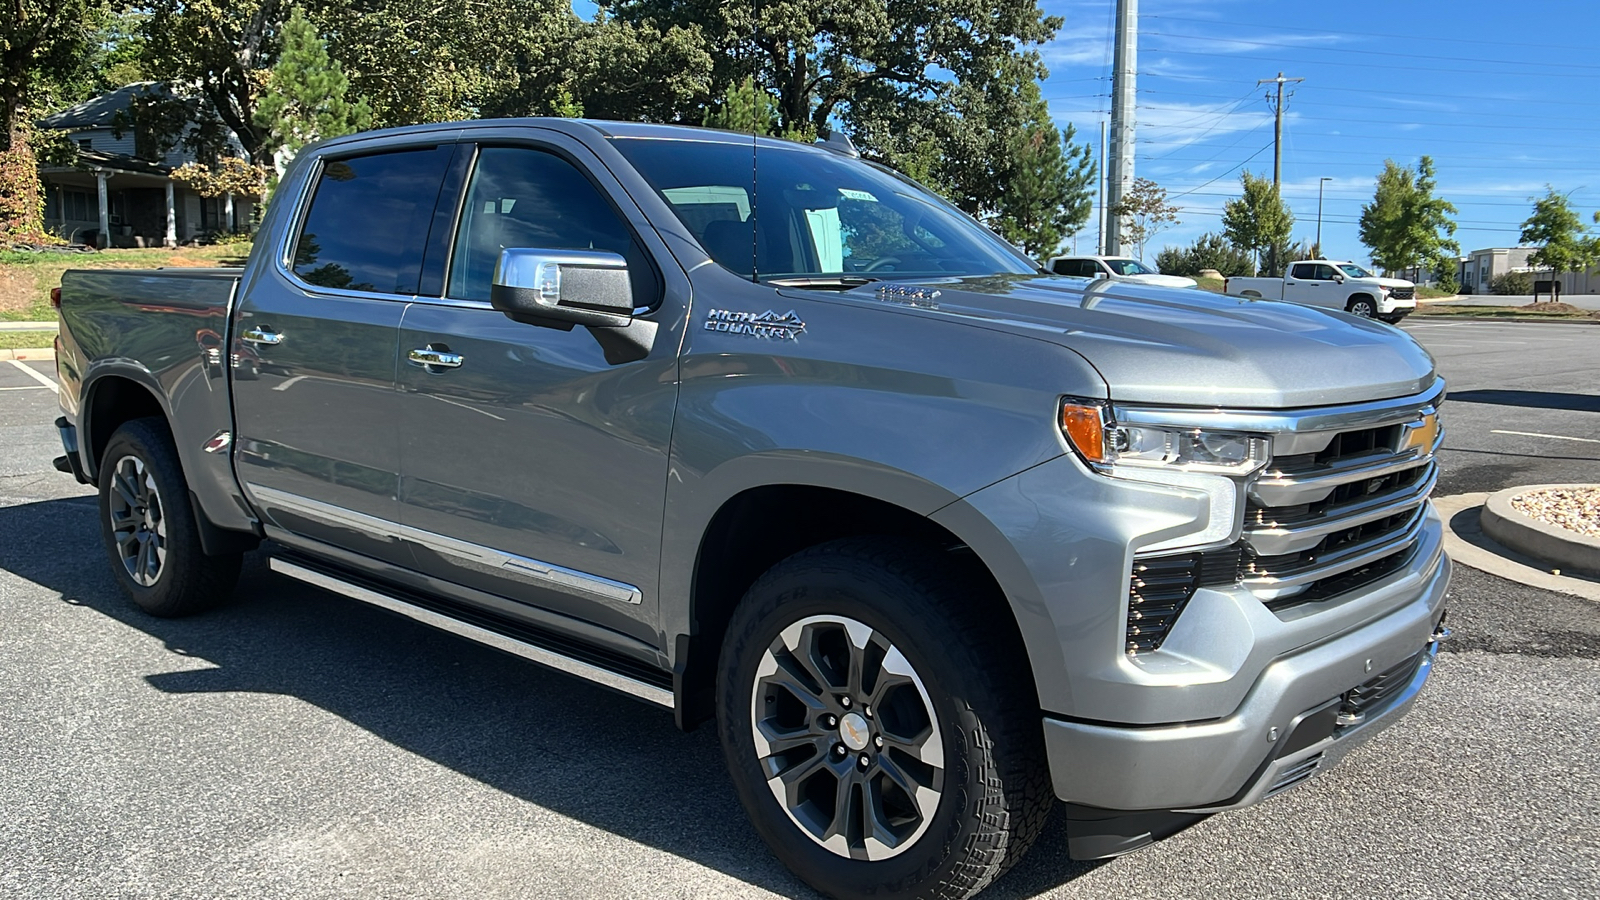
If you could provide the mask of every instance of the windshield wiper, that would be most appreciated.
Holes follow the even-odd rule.
[[[762,279],[762,283],[783,287],[822,290],[845,290],[881,280],[871,276],[847,274],[843,275],[830,275],[781,277]]]

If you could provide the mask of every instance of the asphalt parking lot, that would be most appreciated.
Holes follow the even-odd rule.
[[[55,394],[18,365],[0,361],[0,898],[415,898],[814,897],[767,852],[743,820],[711,728],[682,735],[665,712],[275,575],[253,559],[230,607],[190,620],[158,620],[139,613],[118,595],[100,550],[92,492],[53,470]],[[1412,715],[1306,785],[1253,809],[1219,816],[1148,850],[1098,865],[1068,861],[1059,815],[1032,854],[985,897],[1138,898],[1600,897],[1600,605],[1457,568],[1450,621],[1457,633]],[[1451,378],[1441,495],[1547,481],[1600,481],[1600,327],[1424,321],[1408,325]],[[50,364],[23,364],[48,381]]]

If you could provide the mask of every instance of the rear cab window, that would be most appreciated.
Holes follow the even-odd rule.
[[[295,277],[314,287],[405,296],[417,293],[428,237],[440,191],[455,148],[451,144],[324,160],[288,263]]]

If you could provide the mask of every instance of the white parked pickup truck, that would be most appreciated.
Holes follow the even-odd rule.
[[[1088,278],[1092,280],[1101,279],[1169,287],[1197,287],[1197,282],[1193,278],[1162,274],[1132,258],[1095,256],[1059,256],[1051,259],[1048,268],[1053,274]]]
[[[1240,296],[1289,301],[1309,305],[1341,309],[1358,316],[1397,323],[1416,308],[1415,285],[1410,281],[1379,277],[1353,262],[1330,260],[1309,260],[1291,263],[1284,278],[1257,278],[1237,277],[1226,279],[1226,293]]]

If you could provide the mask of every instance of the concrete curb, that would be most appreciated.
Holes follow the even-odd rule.
[[[1600,575],[1600,540],[1548,524],[1520,513],[1510,504],[1513,497],[1542,490],[1593,486],[1589,485],[1536,485],[1503,490],[1488,497],[1481,516],[1481,526],[1484,534],[1506,547],[1536,559],[1547,561],[1557,568],[1590,575]]]
[[[0,361],[13,360],[54,360],[56,356],[55,350],[51,348],[24,348],[20,349],[0,349]]]
[[[1480,322],[1557,324],[1564,325],[1583,325],[1587,326],[1600,325],[1600,319],[1587,318],[1565,319],[1554,319],[1547,317],[1503,317],[1419,314],[1412,316],[1408,316],[1405,321],[1412,324],[1425,321],[1430,322]]]
[[[1444,540],[1447,553],[1456,562],[1505,579],[1537,588],[1573,595],[1600,602],[1600,580],[1568,574],[1558,575],[1551,574],[1551,566],[1504,546],[1483,533],[1480,516],[1489,493],[1472,493],[1433,498],[1433,505],[1446,524]]]
[[[0,332],[16,332],[59,331],[59,322],[27,321],[18,321],[16,322],[0,322]]]

